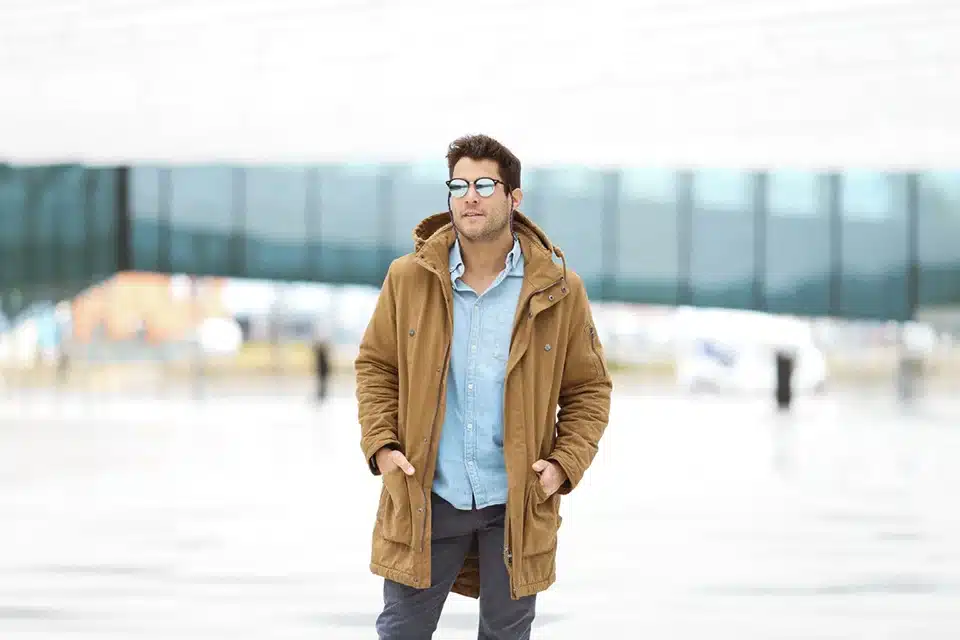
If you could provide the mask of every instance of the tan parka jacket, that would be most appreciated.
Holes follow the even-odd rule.
[[[561,497],[576,488],[595,455],[608,420],[612,384],[581,278],[567,268],[563,255],[535,224],[517,211],[513,223],[525,260],[525,273],[515,318],[504,386],[504,451],[508,483],[503,559],[509,572],[513,599],[545,590],[556,580],[555,562]],[[453,330],[452,287],[447,260],[456,235],[446,212],[424,219],[414,230],[415,250],[391,263],[355,362],[362,452],[374,475],[379,473],[371,460],[381,446],[399,448],[416,470],[412,477],[396,469],[382,476],[383,484],[373,534],[370,569],[372,573],[415,588],[427,588],[431,581],[431,493],[440,433],[444,420],[447,376]],[[564,469],[569,481],[554,495],[546,496],[531,465],[539,458],[554,460]],[[474,550],[470,552],[452,591],[475,598],[479,596],[479,564]],[[562,267],[553,261],[554,254],[562,260]]]

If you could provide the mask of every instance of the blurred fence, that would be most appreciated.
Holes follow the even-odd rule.
[[[906,320],[920,307],[960,302],[960,172],[914,173],[624,169],[548,167],[525,170],[523,211],[534,219],[567,254],[571,266],[583,276],[593,299],[754,309],[803,315]],[[12,318],[34,302],[56,302],[111,274],[127,270],[378,285],[392,259],[412,249],[411,230],[421,218],[445,209],[444,164],[336,164],[295,167],[196,166],[111,168],[74,166],[0,167],[0,311]]]

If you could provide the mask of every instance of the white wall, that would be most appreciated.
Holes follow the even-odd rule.
[[[168,160],[306,161],[350,157],[418,159],[441,156],[447,141],[465,132],[485,131],[501,137],[527,162],[732,165],[956,166],[959,146],[960,4],[953,0],[599,0],[489,0],[481,4],[417,0],[390,2],[371,0],[86,0],[3,0],[0,11],[0,159],[23,161],[74,159],[93,161]]]

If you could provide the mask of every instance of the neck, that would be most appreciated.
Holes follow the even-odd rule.
[[[478,275],[496,275],[503,270],[507,256],[514,244],[513,235],[508,228],[503,235],[489,241],[472,241],[459,235],[461,253],[465,267],[469,271]]]

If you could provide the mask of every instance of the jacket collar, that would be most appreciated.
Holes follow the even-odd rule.
[[[536,290],[550,285],[566,277],[566,264],[563,254],[558,247],[554,246],[544,232],[526,216],[518,211],[514,213],[513,228],[521,247],[524,258],[524,279]],[[450,220],[450,213],[444,212],[427,217],[416,226],[413,232],[416,260],[435,273],[449,278],[449,262],[450,250],[456,240],[456,233]],[[562,267],[553,261],[554,254],[562,260]]]

